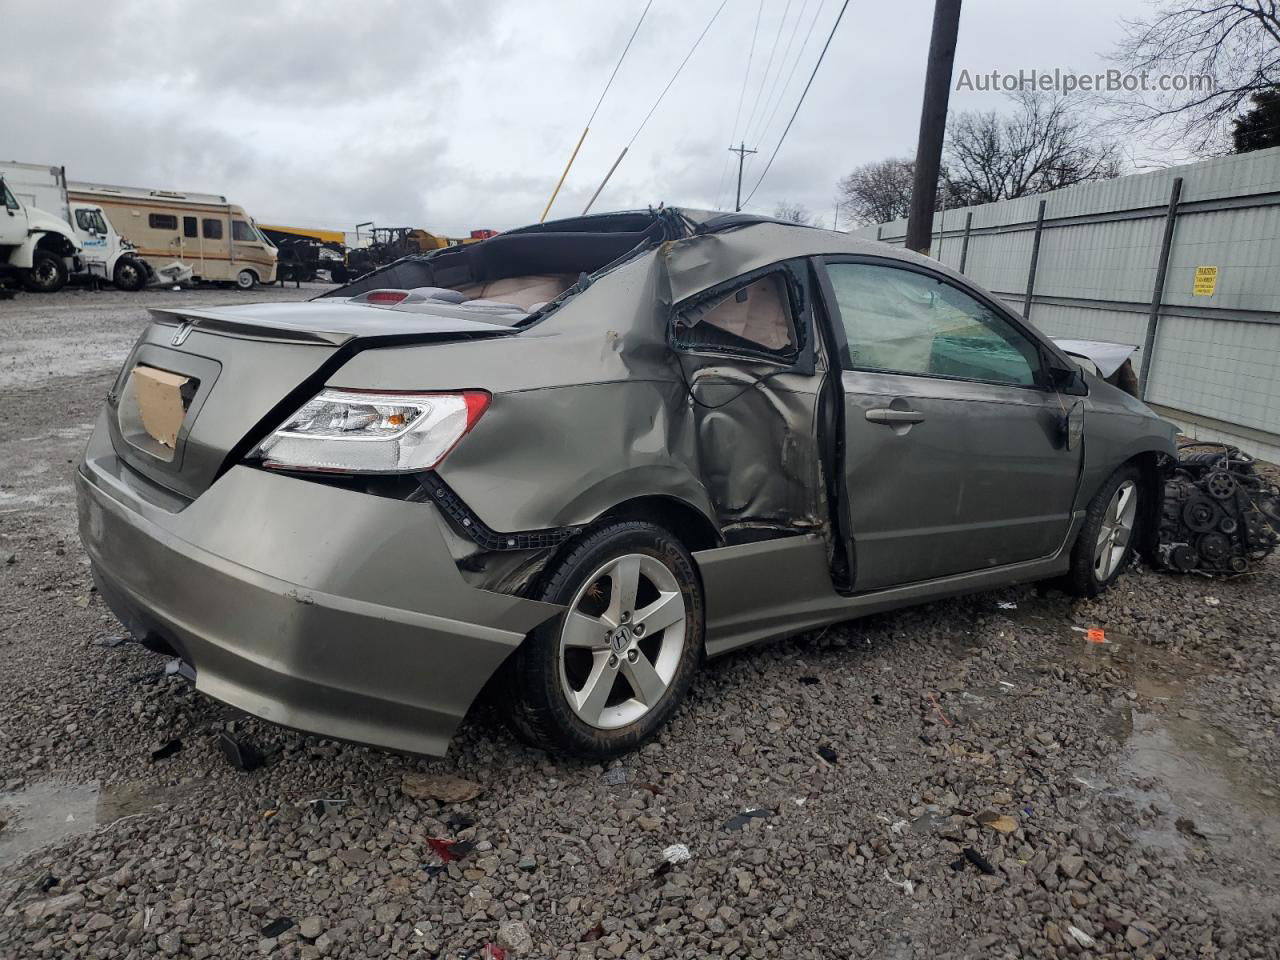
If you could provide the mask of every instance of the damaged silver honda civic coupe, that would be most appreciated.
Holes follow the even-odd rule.
[[[996,298],[935,261],[869,241],[760,218],[665,209],[560,220],[401,260],[311,302],[156,311],[112,388],[77,473],[80,531],[103,597],[139,641],[181,658],[199,690],[251,714],[306,732],[439,756],[472,703],[486,687],[524,739],[559,752],[603,758],[635,747],[673,715],[705,656],[878,611],[1020,581],[1058,578],[1075,593],[1093,596],[1118,577],[1135,550],[1151,549],[1165,459],[1174,455],[1174,429],[1134,398],[1084,371]]]

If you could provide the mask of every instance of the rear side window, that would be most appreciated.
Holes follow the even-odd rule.
[[[232,233],[234,241],[245,242],[258,242],[258,238],[254,230],[247,222],[235,219],[232,223]]]
[[[177,230],[177,219],[176,215],[151,213],[149,216],[148,221],[150,228],[162,230]]]
[[[675,329],[675,346],[685,349],[737,353],[787,360],[794,358],[799,348],[792,298],[786,272],[775,270],[683,307],[677,314]]]
[[[221,220],[212,218],[205,218],[203,221],[203,236],[207,239],[220,240],[223,236],[223,225]]]
[[[847,366],[857,369],[1033,386],[1040,363],[1037,345],[999,314],[957,287],[934,277],[901,268],[862,263],[829,263],[827,268],[847,342]]]
[[[183,235],[187,238],[195,238],[198,236],[197,227],[197,218],[192,216],[184,216],[183,221]]]

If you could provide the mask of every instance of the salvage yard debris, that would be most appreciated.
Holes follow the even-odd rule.
[[[401,789],[403,794],[413,799],[423,800],[430,799],[446,804],[462,803],[477,798],[483,791],[483,787],[476,783],[449,774],[409,771],[402,774]]]
[[[743,829],[751,820],[759,818],[766,818],[774,814],[773,810],[762,808],[754,808],[742,812],[732,817],[724,823],[724,829],[728,831],[737,831]]]
[[[977,814],[975,818],[979,824],[1005,834],[1014,833],[1018,828],[1018,821],[1012,817],[1005,815],[1001,815],[993,811],[988,810]]]
[[[252,744],[223,731],[219,733],[217,740],[218,748],[226,759],[234,768],[243,772],[251,772],[261,766],[264,761],[264,756],[260,750]]]

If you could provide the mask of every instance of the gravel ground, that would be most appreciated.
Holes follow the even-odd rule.
[[[1016,588],[845,624],[711,662],[662,738],[610,768],[558,760],[516,744],[486,708],[475,710],[444,761],[414,760],[271,728],[203,698],[136,645],[108,645],[122,630],[95,594],[75,533],[70,473],[109,380],[145,321],[144,305],[307,296],[308,290],[28,296],[0,305],[0,464],[0,820],[0,957],[309,957],[710,957],[1280,957],[1280,685],[1280,561],[1230,583],[1133,571],[1098,602],[1073,602],[1057,591]],[[451,804],[406,795],[405,772],[466,778],[480,794]],[[240,773],[222,758],[214,739],[229,730],[267,752],[263,768]],[[1103,626],[1110,643],[1090,646],[1076,627]],[[664,849],[684,844],[690,859],[668,864]],[[181,748],[159,760],[151,752],[178,739]]]

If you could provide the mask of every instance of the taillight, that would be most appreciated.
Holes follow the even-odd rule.
[[[420,472],[434,468],[472,428],[489,405],[490,393],[470,390],[453,393],[388,393],[326,389],[305,404],[249,455],[271,468],[333,472],[391,474]]]
[[[400,303],[408,297],[408,292],[401,290],[374,290],[361,297],[354,298],[371,304],[388,305],[395,305]]]

